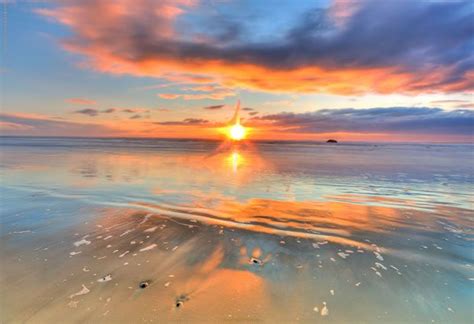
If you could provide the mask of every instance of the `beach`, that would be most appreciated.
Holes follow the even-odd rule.
[[[100,323],[133,322],[288,322],[377,323],[383,322],[426,323],[470,323],[473,317],[473,185],[472,145],[422,144],[325,143],[264,141],[224,147],[217,141],[189,140],[1,137],[1,221],[0,322],[5,323],[95,322]]]

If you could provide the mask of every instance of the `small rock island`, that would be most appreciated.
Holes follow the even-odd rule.
[[[327,143],[338,143],[338,141],[334,139],[329,139],[328,138]]]

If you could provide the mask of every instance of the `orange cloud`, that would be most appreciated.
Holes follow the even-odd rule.
[[[257,46],[249,43],[234,47],[227,47],[213,39],[204,41],[200,37],[175,31],[176,17],[186,14],[191,7],[196,5],[195,1],[179,0],[164,0],[159,2],[147,0],[89,1],[70,0],[53,9],[42,9],[38,12],[71,28],[75,36],[62,42],[67,50],[84,55],[87,59],[82,66],[108,73],[163,78],[176,82],[215,83],[228,88],[238,87],[272,92],[329,93],[347,95],[376,92],[413,94],[436,92],[456,92],[469,91],[474,88],[474,72],[463,70],[462,61],[467,55],[463,46],[464,39],[457,40],[460,45],[452,48],[439,48],[443,41],[433,42],[434,37],[424,37],[427,32],[436,33],[436,29],[449,23],[453,33],[462,33],[452,19],[459,19],[457,5],[444,6],[428,3],[414,7],[408,6],[401,2],[388,3],[371,2],[367,5],[347,6],[344,1],[337,1],[328,11],[329,17],[340,22],[332,27],[330,36],[312,35],[314,21],[309,21],[289,31],[287,41],[280,44],[269,43]],[[160,98],[193,100],[200,99],[221,99],[232,94],[223,92],[207,94],[159,94]],[[353,36],[350,29],[344,27],[348,22],[365,26],[363,17],[372,17],[381,28],[374,28]],[[432,6],[432,11],[445,11],[445,22],[433,25],[424,6]],[[400,26],[411,25],[413,33],[404,35],[404,44],[398,44]],[[358,20],[352,18],[362,11],[366,14]],[[449,37],[450,33],[444,30],[438,37]],[[394,34],[382,35],[384,30]],[[383,16],[388,12],[392,13],[388,18]],[[377,42],[383,36],[384,44]]]
[[[165,99],[176,99],[180,98],[186,100],[197,100],[204,99],[221,100],[231,96],[236,96],[235,92],[229,89],[221,88],[217,88],[217,89],[213,86],[198,86],[200,87],[186,88],[194,91],[203,91],[202,93],[182,94],[169,94],[171,93],[158,94],[159,97]]]
[[[401,71],[395,67],[329,69],[321,67],[305,67],[288,70],[271,69],[266,67],[249,64],[233,63],[218,61],[196,60],[192,62],[183,62],[179,60],[170,58],[157,58],[134,62],[123,59],[97,49],[81,48],[71,44],[65,44],[66,48],[74,52],[82,53],[91,59],[86,66],[102,72],[121,75],[126,74],[147,77],[158,77],[167,78],[172,75],[171,79],[176,78],[190,83],[196,81],[195,75],[204,71],[208,71],[204,82],[219,83],[226,87],[236,87],[273,92],[322,93],[329,93],[343,95],[353,95],[374,92],[382,94],[387,94],[395,92],[407,94],[450,92],[461,92],[467,89],[474,89],[474,72],[467,73],[468,77],[460,79],[456,82],[445,84],[443,81],[449,73],[452,68],[444,68],[428,73],[413,73],[406,71]],[[161,98],[170,99],[182,98],[186,100],[205,99],[223,99],[231,93],[218,93],[213,95],[205,95],[159,94]]]
[[[168,94],[164,93],[166,94],[158,94],[159,97],[165,99],[176,99],[180,97],[182,95],[176,94]]]
[[[98,103],[94,100],[93,100],[82,98],[67,98],[69,99],[65,99],[65,102],[73,104],[82,105],[95,105]]]

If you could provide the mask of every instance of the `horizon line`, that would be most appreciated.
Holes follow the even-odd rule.
[[[470,142],[448,142],[437,141],[433,142],[421,141],[354,141],[349,140],[345,141],[335,139],[339,143],[327,143],[327,140],[334,138],[329,138],[326,140],[310,140],[312,139],[304,140],[280,139],[260,139],[248,140],[245,142],[266,143],[308,143],[333,144],[403,144],[436,145],[474,145],[474,139]],[[222,139],[212,138],[173,137],[145,137],[111,136],[47,136],[25,135],[0,135],[0,138],[25,138],[64,139],[115,139],[138,140],[157,140],[180,141],[194,141],[217,142],[222,142]]]

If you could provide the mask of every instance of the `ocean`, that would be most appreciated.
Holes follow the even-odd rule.
[[[0,137],[1,211],[0,321],[4,323],[101,322],[253,322],[288,323],[299,322],[368,323],[472,323],[474,298],[473,201],[474,151],[472,145],[279,142],[249,142],[238,145],[196,140]]]

